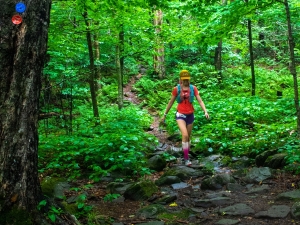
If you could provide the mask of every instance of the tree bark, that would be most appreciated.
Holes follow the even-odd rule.
[[[217,72],[217,79],[220,85],[221,82],[222,83],[223,78],[222,75],[222,40],[220,40],[217,47],[215,49],[215,68]]]
[[[12,15],[18,14],[15,11],[15,5],[16,1],[10,0],[1,0],[0,21],[1,21],[0,38],[0,146],[0,224],[25,224],[29,220],[34,220],[39,213],[36,208],[42,198],[42,194],[38,176],[38,134],[39,98],[41,86],[41,77],[46,55],[48,34],[49,19],[51,0],[24,0],[22,1],[27,7],[25,12],[21,14],[23,20],[21,24],[16,25],[12,23]],[[14,217],[12,213],[17,213]]]
[[[297,74],[295,62],[294,49],[295,45],[293,35],[291,23],[290,11],[289,6],[288,0],[284,0],[284,2],[286,13],[288,29],[289,50],[290,54],[290,63],[289,68],[291,75],[292,73],[294,84],[294,99],[296,111],[297,119],[297,135],[299,139],[300,137],[300,115],[299,100],[298,85],[297,78]]]
[[[99,37],[98,33],[97,33],[95,34],[94,35],[93,41],[94,43],[94,53],[96,62],[95,69],[95,84],[96,92],[97,94],[100,88],[101,90],[101,79],[100,62],[100,52]],[[96,24],[99,25],[99,23]]]
[[[92,100],[93,112],[95,118],[99,118],[99,114],[97,101],[96,97],[97,97],[96,93],[95,82],[95,68],[94,61],[93,48],[92,37],[90,29],[90,24],[88,20],[88,18],[87,11],[85,11],[83,15],[85,21],[86,27],[86,35],[88,47],[90,64],[90,70],[89,83],[91,96]]]
[[[250,60],[251,73],[252,81],[251,79],[252,87],[252,96],[255,96],[256,88],[256,79],[255,74],[254,61],[253,46],[252,29],[252,23],[250,19],[248,19],[248,36],[249,44]]]
[[[123,86],[124,60],[123,52],[124,46],[124,36],[123,25],[121,25],[121,30],[119,33],[118,37],[119,41],[116,46],[116,64],[118,80],[118,106],[119,110],[123,108],[124,103],[123,98],[124,95],[123,90]]]
[[[155,43],[156,45],[154,49],[155,53],[155,54],[153,57],[153,61],[154,70],[158,75],[160,79],[164,78],[165,76],[165,67],[164,50],[164,46],[162,38],[160,35],[162,27],[163,19],[163,14],[162,10],[155,10],[154,13],[154,22],[156,37],[155,36],[156,41]]]

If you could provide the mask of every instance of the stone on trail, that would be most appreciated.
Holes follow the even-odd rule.
[[[174,190],[183,189],[188,187],[190,186],[186,183],[182,182],[178,183],[176,183],[171,185]]]
[[[233,192],[242,192],[245,188],[245,187],[239,184],[235,183],[228,183],[227,186],[227,190]]]
[[[157,171],[161,171],[166,167],[167,163],[165,159],[164,160],[163,156],[159,155],[155,155],[151,157],[148,161],[148,165],[149,169]]]
[[[70,185],[68,182],[60,182],[56,184],[53,191],[54,198],[59,199],[63,199],[64,195],[65,196],[64,192],[69,190],[71,186]]]
[[[300,200],[300,190],[294,190],[296,191],[291,191],[279,194],[276,198],[276,201],[285,201],[296,200]]]
[[[151,222],[142,223],[138,223],[135,225],[162,225],[166,224],[162,221],[149,221]]]
[[[127,199],[136,200],[136,201],[140,200],[144,200],[148,199],[151,195],[158,191],[158,189],[156,185],[153,182],[149,181],[140,181],[142,182],[135,183],[128,188],[124,193],[124,197]]]
[[[218,206],[225,205],[229,205],[233,203],[233,200],[231,198],[227,197],[216,197],[218,198],[209,199],[205,199],[195,200],[194,203],[196,207],[202,207],[206,208]]]
[[[163,197],[162,198],[155,201],[156,204],[160,204],[165,205],[169,203],[174,202],[177,198],[177,194],[173,193],[175,194],[169,194]]]
[[[292,217],[296,219],[300,220],[300,202],[297,202],[292,206],[291,211]]]
[[[159,179],[155,181],[155,184],[159,186],[168,185],[170,185],[175,183],[179,183],[182,181],[176,176],[163,176],[165,177],[160,177]]]
[[[252,182],[259,183],[267,179],[272,177],[272,173],[270,168],[266,167],[262,167],[260,168],[254,167],[247,173],[245,178],[243,179],[247,182],[252,183]]]
[[[171,168],[164,173],[163,177],[168,176],[176,176],[183,180],[188,179],[190,179],[192,177],[201,177],[203,174],[203,172],[199,170],[196,170],[192,168],[184,166],[176,166]]]
[[[117,194],[122,194],[120,195],[124,194],[125,191],[131,186],[132,186],[133,183],[126,183],[116,182],[112,182],[107,185],[106,190],[107,192]]]
[[[286,153],[279,153],[268,157],[266,161],[265,162],[264,166],[271,167],[269,168],[276,169],[283,168],[286,164],[286,159],[285,159],[287,155]]]
[[[248,191],[244,193],[248,194],[254,194],[265,193],[269,191],[270,189],[271,188],[267,185],[263,185],[255,188],[252,188]]]
[[[264,166],[265,162],[269,156],[273,155],[277,153],[277,150],[268,150],[266,151],[265,151],[256,156],[255,160],[256,164],[258,167],[263,166]]]
[[[207,193],[206,196],[207,198],[212,199],[220,197],[232,197],[232,193],[231,193],[227,191],[218,191],[220,192],[215,192]]]
[[[161,213],[166,212],[166,210],[163,205],[157,204],[154,204],[147,206],[139,210],[136,214],[137,217],[141,219],[145,218],[146,219],[151,219],[156,218],[157,215]]]
[[[219,174],[215,176],[213,176],[202,181],[201,188],[203,190],[216,190],[221,189],[226,185],[229,183],[233,183],[236,181],[229,175],[231,174]]]
[[[227,219],[223,219],[215,223],[215,225],[234,225],[239,223],[241,221],[237,220]]]
[[[247,205],[242,203],[239,203],[237,204],[223,208],[219,209],[219,213],[223,215],[232,215],[241,216],[245,215],[254,214],[255,212],[252,208]]]
[[[288,215],[290,211],[290,207],[289,207],[285,205],[274,205],[266,211],[262,211],[255,214],[254,216],[257,218],[284,218]]]

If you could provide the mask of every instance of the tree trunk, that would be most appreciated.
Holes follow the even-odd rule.
[[[217,78],[219,83],[222,83],[223,78],[222,75],[222,40],[220,40],[217,47],[215,49],[215,70],[216,70],[218,74],[217,73]]]
[[[121,25],[121,30],[119,33],[119,41],[117,45],[116,46],[116,64],[118,80],[118,106],[119,110],[123,108],[123,103],[124,105],[123,98],[123,78],[124,60],[123,54],[124,44],[124,36],[123,25]]]
[[[155,73],[158,74],[158,75],[161,80],[164,76],[165,78],[165,71],[164,52],[164,46],[162,38],[160,36],[161,31],[162,27],[163,18],[163,14],[162,10],[155,10],[154,13],[154,23],[156,36],[155,39],[156,39],[155,44],[156,45],[154,49],[155,53],[155,54],[153,57],[153,64]]]
[[[89,55],[90,65],[90,70],[89,83],[91,96],[92,100],[93,112],[95,118],[99,118],[98,103],[97,105],[95,82],[95,69],[94,62],[93,47],[91,33],[90,28],[89,30],[90,25],[88,20],[87,11],[85,11],[83,15],[85,21],[86,27],[86,35],[88,46]]]
[[[286,12],[288,29],[289,50],[290,54],[290,62],[289,69],[293,77],[294,85],[294,99],[296,111],[297,119],[297,133],[299,139],[300,137],[300,116],[299,99],[298,86],[297,77],[297,73],[295,63],[294,48],[295,44],[294,42],[291,24],[291,21],[290,12],[288,0],[284,0],[284,3]]]
[[[95,84],[96,92],[98,92],[101,87],[101,79],[100,62],[100,49],[99,40],[99,36],[98,32],[96,32],[93,37],[94,45],[94,54],[96,63],[95,68]],[[99,22],[96,22],[96,25],[99,26]]]
[[[215,69],[217,72],[217,79],[219,84],[221,84],[223,79],[222,72],[222,43],[223,45],[222,39],[221,39],[218,44],[218,45],[215,49],[215,60],[214,58]],[[221,4],[225,6],[226,4],[227,6],[227,1],[225,0],[221,0]]]
[[[252,96],[255,96],[256,86],[256,79],[255,74],[254,61],[253,48],[252,27],[252,23],[250,19],[248,19],[248,34],[249,44],[250,60],[251,72],[252,82],[251,80],[252,86]]]
[[[0,21],[1,21],[0,38],[0,146],[0,224],[28,224],[31,220],[35,220],[41,214],[37,210],[37,204],[43,199],[38,176],[38,132],[39,98],[41,86],[41,82],[42,70],[44,65],[47,47],[48,31],[51,0],[22,0],[27,7],[25,12],[21,14],[23,20],[20,24],[16,25],[12,23],[12,15],[16,15],[15,8],[16,1],[12,0],[1,0]],[[33,221],[33,224],[39,224]]]

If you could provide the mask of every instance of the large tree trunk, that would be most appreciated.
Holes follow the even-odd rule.
[[[95,66],[95,84],[96,92],[97,94],[100,88],[101,90],[101,79],[100,62],[100,50],[99,39],[99,35],[97,31],[94,35],[93,41],[94,43],[94,52],[96,65]],[[99,27],[99,23],[95,23],[98,25]]]
[[[41,85],[41,78],[47,47],[47,43],[50,7],[51,0],[22,0],[27,7],[26,11],[21,15],[23,20],[21,24],[17,25],[12,23],[12,15],[16,14],[15,9],[15,3],[19,1],[9,0],[1,0],[0,21],[1,21],[0,38],[0,151],[0,224],[27,224],[29,218],[37,218],[33,214],[37,213],[37,206],[42,197],[42,194],[38,177],[38,128],[39,97]]]
[[[295,45],[293,36],[291,22],[290,11],[289,7],[288,0],[284,0],[284,3],[286,12],[288,29],[289,46],[290,58],[290,63],[289,68],[291,73],[293,77],[294,85],[294,99],[296,111],[297,119],[297,133],[299,139],[300,137],[300,115],[299,100],[298,85],[297,78],[297,74],[295,62],[294,49]]]
[[[160,33],[162,32],[163,14],[162,10],[155,10],[154,13],[154,23],[156,34],[155,40],[156,38],[155,45],[156,45],[154,49],[155,53],[155,54],[153,57],[153,61],[154,70],[158,75],[161,80],[164,76],[165,78],[165,68],[164,49],[164,44],[162,38],[160,37]]]

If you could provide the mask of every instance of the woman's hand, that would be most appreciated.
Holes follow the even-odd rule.
[[[205,114],[206,119],[209,119],[209,115],[206,111]]]
[[[166,116],[165,114],[161,119],[160,124],[165,124]]]

